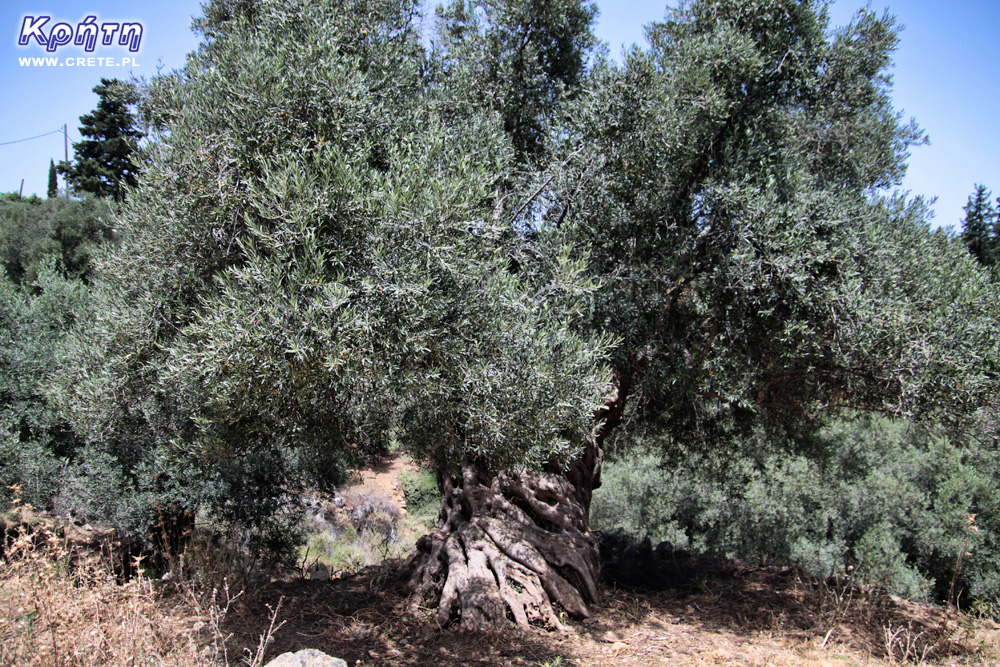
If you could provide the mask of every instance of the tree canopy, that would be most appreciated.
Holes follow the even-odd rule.
[[[581,85],[587,57],[596,43],[591,27],[597,12],[595,4],[578,0],[510,1],[504,2],[454,0],[437,8],[438,29],[432,55],[446,77],[463,68],[474,77],[477,85],[465,92],[473,103],[498,112],[519,160],[538,162],[547,152],[548,137],[567,101],[573,98]]]
[[[110,225],[111,209],[105,202],[91,198],[70,201],[57,199],[42,200],[38,198],[0,200],[0,262],[8,279],[19,285],[30,287],[38,277],[44,264],[50,263],[67,277],[88,279],[91,270],[90,257],[96,246],[114,236]],[[52,262],[53,254],[58,260]]]
[[[163,466],[166,480],[188,466],[204,466],[246,453],[355,459],[384,450],[391,436],[446,469],[471,456],[499,468],[573,458],[588,428],[605,373],[599,371],[605,341],[585,339],[572,331],[593,289],[580,260],[552,245],[516,275],[506,270],[512,255],[523,252],[509,231],[526,195],[518,190],[510,137],[498,115],[466,102],[473,77],[458,73],[428,88],[421,76],[426,66],[413,24],[416,5],[392,3],[351,10],[334,3],[303,3],[293,12],[283,3],[260,3],[245,11],[218,6],[204,45],[168,96],[173,122],[147,151],[143,179],[120,213],[121,242],[99,259],[98,319],[78,340],[79,366],[69,371],[62,389],[77,428],[123,461]]]
[[[861,10],[849,26],[830,32],[823,3],[688,1],[647,30],[651,48],[629,52],[623,67],[598,66],[581,131],[588,182],[574,220],[604,285],[593,327],[621,337],[613,363],[632,383],[649,418],[666,420],[667,430],[705,435],[701,429],[715,422],[766,417],[800,422],[846,406],[908,417],[920,414],[957,415],[988,400],[995,372],[996,340],[992,287],[946,238],[930,233],[926,206],[890,192],[903,176],[908,147],[923,140],[922,132],[892,108],[887,70],[899,35],[893,17]]]

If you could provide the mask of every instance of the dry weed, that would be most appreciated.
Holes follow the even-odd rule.
[[[90,549],[75,546],[45,525],[8,534],[3,545],[3,558],[0,562],[0,666],[15,665],[47,667],[154,666],[200,667],[236,664],[260,666],[271,635],[263,636],[256,652],[233,657],[227,645],[232,636],[224,630],[226,617],[242,594],[232,594],[227,583],[210,591],[182,582],[166,584],[141,575],[122,581],[104,557]],[[271,632],[275,631],[276,608],[272,616]]]

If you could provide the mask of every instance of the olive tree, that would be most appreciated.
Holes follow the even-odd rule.
[[[419,7],[406,1],[254,3],[216,0],[198,23],[206,39],[183,72],[153,82],[141,106],[154,131],[139,187],[125,203],[118,226],[123,242],[102,255],[96,297],[100,314],[79,336],[56,393],[80,432],[119,461],[156,503],[212,504],[220,514],[260,501],[242,516],[266,517],[292,495],[290,477],[268,466],[293,459],[342,461],[384,448],[392,436],[435,467],[443,494],[439,528],[421,540],[408,566],[414,604],[434,604],[442,624],[457,619],[468,629],[495,629],[507,620],[559,626],[557,607],[582,618],[599,602],[597,545],[588,521],[591,492],[599,485],[604,440],[625,417],[710,446],[725,446],[724,434],[747,423],[802,424],[845,406],[905,415],[961,416],[982,405],[992,386],[997,338],[993,288],[947,238],[929,233],[923,204],[884,193],[902,178],[907,148],[923,136],[892,109],[886,72],[898,34],[891,18],[863,13],[847,28],[831,32],[822,3],[720,0],[688,2],[648,29],[650,48],[631,52],[622,68],[598,62],[589,74],[563,75],[583,66],[592,9],[562,2],[574,19],[557,26],[561,13],[512,4],[452,5],[441,13],[444,43],[425,51],[414,27]],[[211,496],[206,480],[236,459],[259,493],[238,493],[238,482]],[[546,30],[527,30],[518,21],[548,21]],[[533,104],[515,113],[522,92]]]
[[[503,603],[482,591],[487,572],[474,550],[487,538],[496,543],[492,566],[529,586],[521,619],[559,622],[543,590],[574,590],[556,571],[548,554],[534,552],[519,539],[520,509],[510,504],[488,529],[462,513],[455,489],[473,468],[483,479],[518,481],[517,471],[561,469],[578,456],[608,373],[600,367],[608,341],[579,335],[595,287],[582,270],[586,263],[540,229],[527,252],[518,223],[531,196],[500,113],[466,101],[476,78],[462,70],[433,76],[413,24],[418,7],[409,2],[211,4],[200,24],[206,40],[183,72],[153,83],[142,106],[154,126],[154,140],[144,155],[143,180],[124,204],[117,226],[123,241],[98,258],[97,320],[81,332],[56,393],[79,431],[119,461],[156,510],[184,511],[206,502],[223,514],[241,503],[259,503],[242,514],[255,520],[290,499],[290,475],[275,474],[252,495],[211,485],[214,469],[245,460],[245,477],[257,479],[256,461],[333,457],[343,462],[386,449],[391,436],[437,468],[445,494],[443,550],[468,553],[465,571],[452,560],[441,604],[446,611],[459,598],[467,627],[486,627],[504,620]],[[439,591],[442,584],[426,566],[420,575]],[[521,271],[509,271],[512,257],[520,257]]]
[[[568,223],[591,254],[595,274],[604,280],[592,328],[622,337],[613,359],[618,386],[633,395],[635,409],[673,434],[705,440],[743,422],[766,418],[781,423],[811,421],[844,406],[903,417],[958,416],[986,403],[991,392],[997,342],[993,288],[948,237],[930,232],[926,205],[894,193],[905,170],[909,147],[924,140],[921,131],[892,108],[889,69],[899,32],[892,17],[861,10],[849,26],[831,31],[823,2],[704,0],[684,3],[647,29],[650,48],[630,51],[622,68],[598,67],[579,130],[588,149],[579,162],[587,180]]]
[[[649,48],[630,51],[622,67],[597,63],[561,147],[567,167],[555,175],[547,196],[557,227],[585,251],[591,272],[601,283],[588,331],[615,335],[621,343],[612,351],[610,387],[580,461],[601,461],[607,436],[620,425],[661,435],[658,441],[718,450],[749,441],[750,429],[772,429],[778,434],[811,428],[842,409],[865,410],[908,419],[933,419],[957,428],[971,424],[977,411],[991,404],[995,386],[998,340],[995,288],[951,237],[931,232],[926,204],[894,193],[905,170],[909,147],[924,140],[921,131],[892,108],[888,70],[899,33],[892,17],[862,10],[846,28],[830,29],[823,2],[699,0],[669,11],[665,21],[647,27]],[[555,498],[578,497],[584,510],[601,475],[580,476],[569,470]],[[594,587],[580,586],[581,597],[591,605]]]

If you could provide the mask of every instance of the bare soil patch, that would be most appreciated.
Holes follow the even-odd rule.
[[[416,472],[420,469],[409,457],[405,456],[386,457],[377,465],[372,468],[359,471],[355,474],[355,478],[341,490],[345,493],[363,491],[379,495],[391,501],[405,512],[406,504],[400,481],[400,473],[404,471]]]

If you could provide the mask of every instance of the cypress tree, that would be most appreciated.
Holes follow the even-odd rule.
[[[53,160],[50,158],[50,165],[48,175],[48,179],[47,198],[53,199],[58,197],[58,188],[56,168]]]

